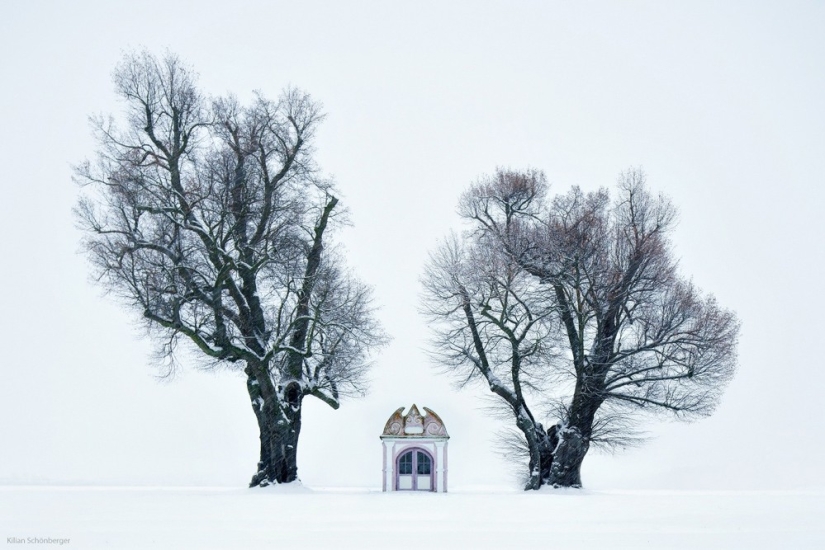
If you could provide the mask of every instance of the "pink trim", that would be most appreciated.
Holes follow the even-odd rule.
[[[443,481],[445,494],[448,490],[447,488],[448,470],[448,451],[447,453],[448,442],[445,441],[443,448],[444,464]]]
[[[386,477],[387,469],[387,462],[386,458],[387,456],[386,449],[387,451],[386,445],[382,443],[382,458],[383,462],[382,477],[382,489],[385,493],[387,490],[386,481],[387,475]]]

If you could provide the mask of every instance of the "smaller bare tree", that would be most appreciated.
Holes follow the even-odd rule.
[[[426,292],[425,312],[434,323],[434,354],[464,381],[482,380],[504,403],[525,441],[529,456],[529,480],[525,488],[536,489],[542,485],[581,486],[580,466],[591,444],[620,446],[629,442],[636,418],[647,412],[669,412],[684,420],[711,414],[735,368],[739,324],[734,314],[719,307],[712,296],[704,296],[690,283],[678,275],[669,240],[676,213],[669,200],[649,194],[641,172],[630,171],[620,176],[618,198],[612,202],[606,189],[587,194],[576,188],[547,202],[547,183],[542,173],[502,171],[473,185],[461,198],[460,213],[471,225],[460,237],[453,236],[432,255],[424,280]],[[559,417],[547,431],[527,405],[531,398]]]

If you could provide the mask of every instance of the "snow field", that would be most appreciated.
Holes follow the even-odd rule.
[[[825,507],[825,492],[718,492],[542,491],[536,494],[511,491],[458,491],[446,494],[384,493],[360,490],[312,490],[296,487],[254,490],[217,488],[27,487],[0,487],[0,535],[10,549],[8,538],[47,537],[71,540],[60,548],[81,549],[113,548],[122,549],[163,548],[177,549],[350,548],[395,548],[401,540],[405,546],[431,549],[520,548],[825,548],[825,523],[820,520]],[[58,544],[34,544],[38,547],[54,547]]]

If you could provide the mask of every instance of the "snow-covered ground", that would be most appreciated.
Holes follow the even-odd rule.
[[[534,493],[500,490],[466,490],[443,494],[383,493],[363,490],[284,488],[258,490],[211,488],[27,487],[0,487],[0,535],[8,548],[18,546],[13,539],[26,541],[25,547],[81,549],[112,548],[228,549],[283,548],[453,548],[464,549],[489,548],[698,548],[825,548],[825,491],[725,492],[633,491],[545,491]],[[28,537],[53,540],[36,544],[28,541]]]

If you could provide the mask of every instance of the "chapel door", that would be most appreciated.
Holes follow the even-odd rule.
[[[433,487],[432,477],[433,463],[431,456],[427,452],[417,449],[413,449],[401,455],[398,459],[398,477],[397,490],[406,490],[431,491]]]

